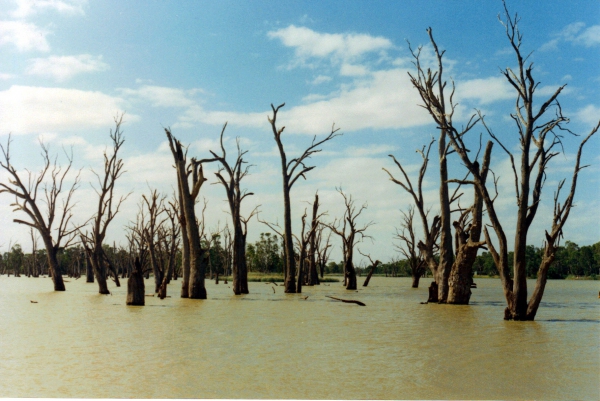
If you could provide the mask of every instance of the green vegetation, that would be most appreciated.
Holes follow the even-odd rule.
[[[564,246],[558,247],[554,263],[550,267],[548,271],[548,279],[588,278],[593,279],[597,279],[600,272],[600,242],[586,246],[580,246],[575,243],[570,241],[566,241]],[[473,269],[476,275],[480,275],[497,276],[498,274],[490,253],[485,252],[478,256],[474,264]],[[532,245],[528,245],[526,249],[527,261],[527,278],[536,278],[538,268],[541,261],[543,250]],[[509,265],[512,273],[513,252],[509,252]]]

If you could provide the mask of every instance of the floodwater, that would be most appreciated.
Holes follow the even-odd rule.
[[[250,283],[251,294],[235,297],[228,285],[207,281],[209,300],[201,301],[178,298],[180,281],[169,285],[170,299],[146,298],[146,307],[125,306],[126,283],[120,288],[111,288],[112,296],[97,295],[97,285],[70,279],[65,293],[53,292],[50,278],[19,278],[0,276],[0,397],[182,398],[433,399],[600,399],[600,306],[598,281],[549,281],[536,322],[503,322],[504,299],[498,279],[477,279],[470,306],[424,305],[429,280],[422,281],[422,288],[410,289],[410,279],[373,277],[369,286],[350,293],[337,283],[304,288],[302,294],[284,294],[281,285]],[[325,295],[364,301],[366,307],[333,301]],[[146,293],[153,291],[153,281],[147,280]]]

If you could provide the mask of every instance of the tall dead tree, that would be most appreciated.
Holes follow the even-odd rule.
[[[194,159],[188,164],[180,141],[173,137],[169,129],[165,129],[171,151],[174,158],[174,162],[177,173],[178,184],[178,188],[181,198],[182,209],[184,213],[187,238],[190,247],[189,276],[189,281],[186,283],[185,271],[186,267],[184,264],[184,269],[183,286],[187,286],[187,291],[182,288],[182,292],[181,296],[185,298],[186,292],[189,298],[196,299],[206,299],[205,275],[208,262],[208,254],[202,245],[199,233],[194,205],[200,191],[201,187],[206,180],[204,176],[202,164],[196,163]],[[190,175],[192,179],[191,186],[189,181]]]
[[[584,145],[600,126],[600,121],[579,145],[569,193],[562,205],[557,201],[564,182],[560,183],[554,199],[553,223],[550,233],[546,232],[546,241],[544,245],[544,256],[539,268],[536,284],[531,298],[527,301],[526,256],[527,234],[538,210],[548,165],[551,159],[560,153],[553,149],[562,144],[561,132],[570,132],[564,125],[569,121],[562,113],[558,97],[565,86],[560,87],[538,107],[534,107],[534,94],[539,83],[532,76],[533,67],[521,53],[522,36],[518,28],[519,16],[511,17],[505,5],[505,27],[507,37],[516,56],[517,71],[507,68],[502,73],[516,92],[516,111],[511,116],[517,126],[521,162],[519,174],[516,167],[514,154],[498,138],[488,126],[484,124],[492,139],[499,144],[509,157],[513,171],[517,204],[517,223],[514,242],[513,277],[510,276],[507,239],[501,222],[496,212],[494,202],[496,196],[488,191],[477,162],[471,160],[465,140],[465,134],[479,120],[484,118],[481,114],[472,116],[465,128],[457,130],[450,119],[455,108],[450,94],[451,112],[447,112],[439,106],[439,99],[444,97],[443,89],[445,85],[439,73],[433,81],[428,81],[420,92],[427,108],[438,126],[446,130],[451,144],[470,173],[473,180],[463,180],[463,183],[472,184],[479,190],[485,204],[488,217],[496,234],[497,246],[493,243],[486,228],[483,229],[486,241],[500,275],[507,304],[504,315],[506,320],[534,320],[545,288],[548,269],[554,259],[556,248],[572,206],[579,171],[586,166],[580,166],[581,153]],[[429,28],[429,34],[438,62],[438,67],[441,71],[443,52],[439,52]],[[547,116],[551,110],[555,111],[553,117]],[[436,84],[439,89],[436,94],[433,89]]]
[[[98,188],[94,188],[98,196],[98,203],[96,212],[92,219],[91,234],[80,232],[80,236],[87,256],[87,263],[91,264],[91,268],[98,284],[100,294],[108,294],[106,263],[107,259],[102,245],[106,236],[107,228],[118,212],[121,205],[129,195],[121,196],[117,201],[114,196],[115,182],[123,175],[123,160],[119,157],[119,152],[124,142],[124,137],[121,128],[123,121],[123,115],[115,117],[115,129],[110,131],[110,138],[112,142],[112,151],[109,155],[105,149],[103,156],[104,160],[104,173],[102,177],[92,170],[98,180]],[[119,280],[116,270],[114,274],[115,280]]]
[[[347,281],[346,290],[357,290],[357,285],[356,272],[353,263],[353,254],[354,248],[357,242],[371,237],[364,233],[370,226],[374,224],[372,221],[359,227],[356,220],[367,207],[366,203],[359,208],[357,208],[351,195],[346,195],[341,188],[337,190],[343,196],[345,210],[342,219],[343,223],[340,228],[340,221],[336,219],[332,224],[325,224],[330,230],[341,238],[343,243],[345,271],[347,276]]]
[[[320,141],[316,141],[316,135],[310,146],[299,156],[288,161],[281,138],[283,132],[286,127],[277,128],[277,112],[286,104],[284,103],[276,107],[271,104],[273,115],[267,119],[271,125],[274,138],[277,144],[281,159],[284,206],[284,241],[285,263],[285,293],[296,293],[295,277],[296,269],[294,255],[294,247],[292,233],[290,191],[295,182],[301,177],[306,179],[306,173],[315,168],[315,166],[306,166],[305,161],[314,154],[320,152],[319,146],[337,136],[338,129],[333,124],[330,134]]]
[[[58,263],[57,254],[60,248],[67,247],[74,239],[79,226],[69,226],[73,215],[72,210],[74,205],[72,201],[73,195],[79,184],[79,173],[75,178],[72,184],[68,189],[64,188],[66,179],[72,167],[72,156],[67,155],[68,163],[65,169],[56,164],[58,159],[50,160],[48,147],[41,143],[44,164],[37,176],[28,170],[24,181],[21,177],[12,163],[10,151],[11,138],[9,134],[6,146],[0,145],[4,160],[0,162],[0,166],[9,174],[8,183],[0,183],[0,193],[6,193],[15,197],[15,201],[12,205],[15,212],[20,211],[25,213],[29,220],[13,219],[16,223],[25,225],[35,229],[39,232],[46,249],[48,266],[53,282],[55,291],[64,291],[65,287]],[[42,210],[40,202],[46,205]],[[37,198],[41,194],[41,199]]]
[[[223,137],[227,124],[226,122],[220,135],[221,154],[219,155],[211,150],[210,152],[215,158],[202,160],[199,163],[205,162],[218,161],[221,166],[216,174],[219,181],[224,187],[226,192],[233,224],[233,290],[236,295],[244,294],[248,294],[246,251],[247,223],[256,213],[257,208],[253,210],[248,217],[244,218],[241,214],[241,203],[248,196],[254,195],[252,192],[247,192],[240,188],[240,182],[248,173],[250,166],[243,166],[247,163],[243,158],[247,151],[242,151],[239,145],[239,139],[237,142],[237,157],[232,168],[226,158],[226,152],[223,141]]]

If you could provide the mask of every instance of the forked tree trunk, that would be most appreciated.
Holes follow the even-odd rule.
[[[196,223],[196,217],[194,208],[195,200],[205,179],[202,170],[202,166],[193,166],[194,172],[193,176],[194,178],[192,192],[190,189],[186,167],[186,161],[182,147],[180,142],[173,138],[169,130],[165,130],[167,135],[172,153],[174,157],[175,165],[177,172],[178,184],[182,200],[184,214],[186,222],[187,233],[190,249],[190,272],[188,292],[189,298],[194,299],[206,299],[207,295],[205,284],[205,273],[208,262],[206,252],[201,246],[199,229]]]
[[[447,303],[451,304],[460,304],[467,305],[470,301],[473,271],[472,267],[476,259],[478,249],[485,244],[485,241],[480,241],[483,223],[483,195],[477,186],[474,186],[474,200],[471,209],[471,226],[465,233],[463,220],[455,224],[457,243],[457,252],[449,280],[449,291]],[[489,141],[485,150],[480,173],[480,179],[485,186],[486,179],[491,157],[493,144]]]

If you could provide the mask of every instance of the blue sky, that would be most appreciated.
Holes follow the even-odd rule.
[[[123,228],[134,216],[140,197],[152,187],[171,194],[176,179],[162,127],[171,127],[174,134],[190,147],[190,155],[203,158],[216,148],[221,127],[227,120],[226,143],[232,155],[237,137],[248,152],[247,159],[254,167],[244,186],[256,194],[246,201],[246,212],[261,204],[261,219],[282,222],[280,166],[267,119],[271,104],[287,103],[278,120],[286,127],[285,144],[291,156],[308,145],[314,135],[326,135],[334,122],[344,135],[333,140],[311,162],[318,167],[294,187],[294,230],[299,229],[300,215],[318,189],[329,220],[341,216],[341,198],[334,188],[339,185],[360,203],[369,203],[363,220],[377,223],[368,230],[374,238],[359,247],[384,261],[397,256],[392,235],[400,223],[400,211],[409,207],[410,199],[382,172],[382,167],[394,169],[387,154],[394,154],[415,175],[419,161],[415,151],[437,134],[427,115],[416,105],[420,102],[408,79],[407,71],[413,71],[407,41],[422,48],[425,61],[432,57],[425,29],[430,26],[440,47],[446,50],[446,76],[456,82],[460,122],[476,108],[485,112],[488,123],[512,149],[516,149],[515,128],[508,117],[514,106],[514,93],[498,72],[516,63],[497,15],[503,10],[501,1],[335,1],[313,2],[237,1],[168,1],[0,0],[0,139],[4,144],[12,132],[14,160],[18,168],[37,169],[40,164],[38,138],[42,138],[59,155],[64,147],[74,149],[74,166],[82,169],[76,217],[81,222],[93,213],[89,205],[94,200],[92,167],[98,170],[115,113],[126,112],[124,159],[127,172],[118,186],[121,193],[133,192],[109,231],[111,241],[124,241]],[[597,1],[546,1],[510,2],[509,9],[520,14],[525,52],[533,51],[534,75],[540,82],[540,102],[561,84],[568,83],[560,102],[574,132],[585,134],[600,117],[600,24],[600,7]],[[574,212],[564,235],[582,245],[600,241],[599,138],[592,139],[584,153],[584,163],[592,165],[582,173]],[[565,155],[556,157],[545,188],[544,205],[528,240],[540,247],[544,229],[550,227],[551,199],[558,180],[570,175],[578,138],[565,138]],[[492,166],[501,179],[499,203],[509,235],[513,229],[515,201],[510,169],[505,156],[496,146]],[[11,200],[7,195],[0,196],[0,249],[16,242],[29,249],[28,230],[12,223]],[[227,221],[223,187],[212,185],[202,188],[208,203],[207,226],[222,228]],[[425,193],[435,211],[436,189],[436,163],[432,162]],[[250,225],[250,242],[269,229],[255,222]],[[462,167],[454,160],[453,175],[462,177]]]

